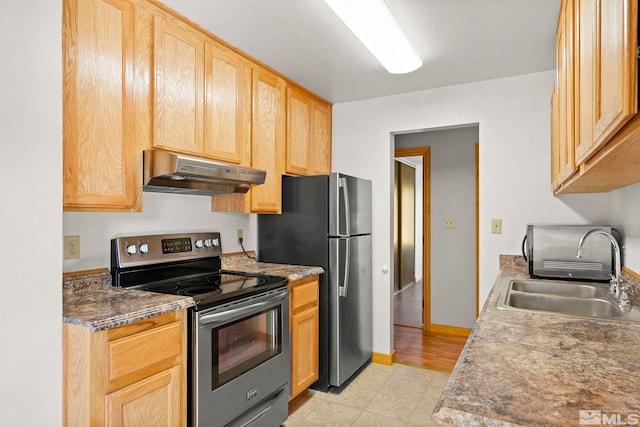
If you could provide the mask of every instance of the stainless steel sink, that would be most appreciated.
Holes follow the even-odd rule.
[[[602,318],[615,318],[622,317],[623,313],[619,310],[616,304],[610,301],[603,299],[590,298],[568,297],[555,295],[523,293],[512,293],[509,297],[507,303],[510,307],[532,310],[559,313],[578,316]]]
[[[606,284],[601,286],[597,285],[585,284],[559,283],[542,281],[526,280],[514,280],[511,284],[511,289],[515,291],[537,294],[545,294],[572,297],[589,298],[601,297],[605,296],[608,288]]]
[[[498,308],[511,310],[540,312],[592,318],[621,320],[640,323],[640,308],[638,301],[634,300],[631,311],[626,313],[621,311],[618,306],[607,294],[608,284],[600,283],[568,282],[558,282],[529,279],[527,280],[512,280],[507,282],[501,290],[497,304]]]

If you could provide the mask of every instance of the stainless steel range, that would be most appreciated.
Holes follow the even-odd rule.
[[[155,292],[192,296],[196,306],[190,309],[188,327],[189,354],[188,361],[188,422],[193,426],[278,426],[287,419],[287,406],[289,394],[290,362],[288,313],[289,309],[287,280],[280,277],[248,275],[221,270],[221,245],[219,232],[120,237],[111,241],[111,269],[114,286]]]

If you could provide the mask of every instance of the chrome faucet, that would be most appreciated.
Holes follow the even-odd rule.
[[[594,234],[600,234],[606,236],[610,241],[614,249],[615,255],[615,273],[611,276],[610,287],[608,293],[618,304],[621,311],[625,312],[631,310],[631,301],[627,293],[628,285],[620,278],[621,270],[621,252],[620,247],[616,239],[609,233],[600,229],[592,229],[585,233],[580,240],[577,247],[576,257],[581,259],[582,253],[582,247],[585,240],[590,236]]]

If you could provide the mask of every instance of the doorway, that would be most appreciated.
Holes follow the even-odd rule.
[[[478,313],[478,185],[478,124],[454,128],[439,129],[395,135],[395,157],[419,156],[423,158],[422,213],[415,223],[422,225],[423,235],[416,239],[416,246],[422,248],[422,280],[414,290],[422,309],[422,327],[424,331],[439,332],[455,335],[468,335]],[[395,304],[397,293],[394,297],[394,324],[402,324],[402,307]],[[397,238],[394,231],[394,245]]]
[[[408,164],[419,172],[406,176],[394,171],[394,273],[403,283],[400,289],[394,288],[394,325],[405,326],[429,330],[430,326],[429,283],[429,245],[425,244],[425,236],[429,235],[430,220],[429,199],[430,201],[429,181],[430,147],[419,147],[415,148],[395,149],[395,157],[400,164]],[[411,283],[402,277],[407,276],[410,269],[413,274]],[[412,262],[406,262],[406,256],[412,257]],[[413,224],[407,224],[408,219],[413,220]],[[408,215],[406,210],[412,210]],[[404,221],[398,219],[404,217]]]
[[[424,325],[423,312],[423,275],[422,268],[423,264],[422,253],[423,225],[421,220],[423,211],[423,155],[422,151],[416,156],[397,157],[394,161],[394,324],[423,329]]]

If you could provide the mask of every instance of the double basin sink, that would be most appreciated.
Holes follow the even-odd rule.
[[[618,308],[618,304],[607,294],[609,284],[603,283],[567,282],[530,279],[510,280],[502,289],[498,298],[497,307],[502,309],[548,313],[591,318],[616,320],[640,323],[640,302],[632,298],[632,307],[630,312],[623,312]]]

